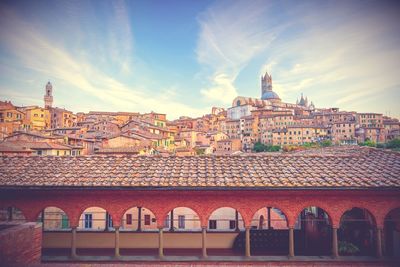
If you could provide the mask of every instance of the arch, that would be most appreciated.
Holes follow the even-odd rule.
[[[43,230],[69,230],[70,228],[70,223],[68,215],[62,209],[55,206],[51,206],[45,208],[39,213],[36,220],[43,223]]]
[[[268,206],[261,208],[255,212],[252,218],[251,225],[250,239],[251,253],[253,255],[288,255],[289,249],[289,240],[288,221],[285,214],[278,208]]]
[[[95,206],[91,206],[83,210],[79,218],[78,228],[79,230],[88,231],[107,231],[114,230],[113,225],[112,215],[105,209],[101,207]]]
[[[398,259],[400,258],[400,206],[399,208],[395,208],[388,212],[385,217],[384,224],[384,252],[385,256],[390,257],[394,257]]]
[[[7,206],[9,207],[0,208],[0,221],[6,221],[19,223],[23,223],[27,221],[27,220],[22,210],[15,206]]]
[[[182,206],[180,207],[175,207],[169,211],[164,219],[164,229],[171,231],[201,231],[201,222],[200,217],[196,211],[191,208]]]
[[[260,230],[267,229],[288,229],[288,221],[286,216],[285,213],[278,208],[267,206],[269,207],[265,207],[261,208],[255,212],[252,218],[251,224],[251,228]],[[260,226],[260,220],[261,216],[264,219],[262,224]]]
[[[329,223],[330,224],[334,226],[335,224],[335,218],[338,217],[340,218],[340,216],[337,216],[335,212],[331,210],[329,206],[326,205],[326,203],[314,202],[309,202],[311,203],[303,203],[293,210],[293,212],[288,213],[287,219],[289,223],[289,227],[295,227],[299,217],[304,210],[313,207],[321,209],[327,215]]]
[[[213,231],[213,230],[222,231],[237,231],[245,229],[245,223],[241,214],[238,210],[231,207],[220,207],[211,212],[210,216],[208,218],[208,224],[207,229]]]
[[[332,250],[332,219],[326,211],[318,206],[310,206],[304,208],[298,215],[294,226],[295,242],[295,255],[319,256],[324,255],[330,255]]]
[[[157,220],[155,215],[153,211],[147,207],[135,206],[130,208],[125,211],[121,220],[121,230],[126,231],[155,231],[157,230]]]
[[[376,222],[374,217],[370,211],[364,208],[354,207],[342,213],[340,221],[340,225],[338,233],[339,247],[339,255],[360,255],[367,256],[374,255],[376,250],[375,249],[376,244],[375,239]]]

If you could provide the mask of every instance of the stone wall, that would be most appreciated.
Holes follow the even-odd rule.
[[[0,230],[0,266],[25,266],[35,264],[39,264],[41,260],[42,229],[40,224],[32,222],[13,226]],[[7,224],[2,224],[0,226],[4,226]]]

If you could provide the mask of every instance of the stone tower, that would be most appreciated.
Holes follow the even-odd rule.
[[[262,90],[261,95],[263,95],[268,91],[272,91],[272,76],[267,73],[269,72],[266,72],[264,76],[261,76],[261,84]]]
[[[52,85],[49,80],[49,82],[46,84],[45,89],[44,101],[45,103],[45,108],[51,108],[52,106],[53,101],[52,90]]]

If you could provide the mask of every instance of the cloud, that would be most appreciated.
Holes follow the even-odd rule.
[[[102,69],[96,63],[89,60],[85,57],[79,57],[72,53],[62,46],[54,44],[45,34],[32,24],[26,22],[11,10],[5,8],[0,10],[0,35],[2,39],[1,43],[14,58],[13,62],[38,74],[50,77],[57,82],[65,84],[70,90],[68,99],[56,99],[55,101],[68,107],[72,99],[84,95],[102,101],[94,106],[88,107],[84,99],[80,99],[81,105],[73,104],[82,108],[86,107],[86,110],[79,109],[74,111],[88,111],[99,107],[103,110],[123,110],[147,112],[152,110],[168,114],[169,118],[176,118],[184,114],[193,115],[202,115],[207,109],[196,109],[188,104],[175,101],[173,90],[168,91],[160,97],[153,94],[151,88],[134,86],[123,80],[118,79]],[[130,56],[131,45],[126,45],[123,41],[132,39],[124,7],[117,4],[114,9],[118,15],[114,27],[121,28],[121,32],[115,35],[115,42],[110,50],[111,56],[121,59]],[[2,95],[16,98],[16,100],[26,102],[29,98],[24,97],[20,94],[2,90]],[[21,72],[20,77],[25,76]]]
[[[363,99],[374,96],[381,101],[385,100],[379,97],[390,88],[398,85],[398,68],[400,53],[399,39],[397,33],[400,29],[399,15],[386,4],[376,6],[372,3],[355,2],[321,8],[316,12],[316,8],[310,9],[301,4],[290,10],[289,14],[297,29],[296,34],[283,33],[268,47],[269,57],[259,71],[265,70],[265,65],[273,64],[274,88],[284,101],[293,102],[303,92],[311,98],[317,106],[324,107],[337,106],[341,108],[350,110],[359,109],[364,110],[375,109],[375,111],[384,110],[385,103],[375,103],[374,107],[369,106]],[[394,107],[400,113],[400,106]]]
[[[197,60],[202,67],[202,74],[209,83],[201,91],[202,95],[208,100],[221,103],[228,104],[238,95],[237,89],[235,86],[235,80],[242,70],[248,63],[263,51],[275,38],[280,26],[271,31],[266,29],[264,13],[271,6],[264,1],[233,1],[223,1],[215,4],[210,7],[198,17],[200,28],[196,50]]]

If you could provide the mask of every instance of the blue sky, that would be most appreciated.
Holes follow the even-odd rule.
[[[319,107],[337,107],[346,110],[379,112],[400,118],[400,4],[395,1],[169,1],[0,1],[0,100],[12,100],[15,105],[43,105],[44,85],[50,80],[54,88],[54,104],[76,112],[94,110],[115,111],[164,112],[171,120],[181,115],[198,116],[210,112],[212,106],[229,107],[236,95],[260,97],[260,75],[267,70],[273,76],[273,88],[285,102],[295,102],[302,92]]]

